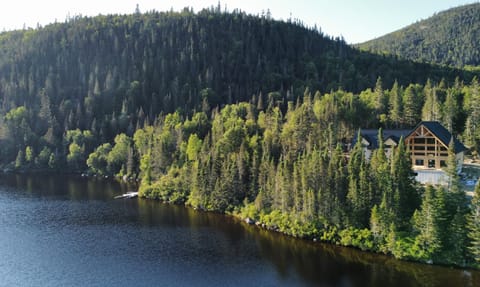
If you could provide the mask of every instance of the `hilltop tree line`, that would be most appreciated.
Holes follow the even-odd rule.
[[[470,74],[361,53],[350,48],[341,41],[333,41],[315,30],[296,24],[273,21],[267,17],[253,17],[240,12],[228,13],[210,9],[196,14],[186,10],[181,13],[169,12],[73,19],[41,29],[0,34],[0,163],[5,170],[30,170],[76,172],[141,179],[140,195],[213,211],[230,213],[255,219],[273,229],[296,236],[316,239],[392,254],[396,257],[461,265],[471,265],[478,261],[480,252],[477,234],[480,230],[479,195],[475,197],[469,210],[454,174],[454,151],[450,150],[449,172],[453,180],[447,188],[419,187],[413,182],[408,153],[402,145],[387,159],[381,148],[367,162],[358,143],[347,158],[343,149],[359,128],[410,128],[422,120],[439,120],[469,145],[474,156],[479,153],[480,131],[476,125],[480,116],[480,92],[478,80]]]
[[[83,171],[102,176],[112,175],[141,180],[140,192],[142,196],[213,211],[230,213],[256,220],[275,230],[299,237],[322,240],[363,249],[391,254],[398,258],[463,266],[474,265],[480,260],[478,237],[480,222],[479,187],[469,209],[456,172],[454,145],[449,148],[448,172],[452,182],[446,187],[420,187],[414,182],[409,154],[402,141],[391,157],[387,158],[382,145],[373,154],[370,160],[366,161],[360,141],[355,144],[348,156],[344,153],[345,143],[357,130],[358,125],[393,127],[409,127],[408,106],[416,104],[414,115],[422,114],[425,120],[439,120],[452,129],[464,130],[464,137],[472,135],[471,141],[479,141],[478,132],[469,132],[466,126],[480,110],[480,95],[477,79],[467,86],[458,82],[452,87],[428,82],[426,86],[412,85],[404,88],[395,84],[389,89],[383,89],[379,78],[374,89],[367,89],[358,95],[340,90],[322,95],[318,92],[312,95],[308,88],[299,100],[287,103],[286,112],[282,111],[283,101],[274,93],[256,97],[250,101],[213,109],[210,113],[199,111],[190,116],[185,116],[179,111],[157,117],[151,124],[146,122],[131,135],[118,133],[112,142],[99,142],[90,130],[70,130],[65,133],[62,144],[66,153],[61,156],[50,146],[27,145],[29,137],[34,137],[28,116],[30,112],[23,106],[10,111],[4,119],[8,139],[23,147],[9,165],[13,169],[43,169]],[[457,103],[455,113],[449,114],[451,101]],[[385,108],[396,104],[400,106],[398,115],[394,108]],[[419,115],[412,123],[420,120]]]
[[[112,143],[117,134],[124,133],[129,136],[146,123],[152,124],[159,115],[179,111],[184,116],[190,116],[196,111],[204,111],[208,114],[213,108],[244,101],[250,101],[254,97],[269,101],[281,102],[281,111],[285,112],[289,101],[295,102],[307,87],[313,91],[330,92],[340,88],[357,93],[373,86],[380,74],[384,85],[391,87],[396,79],[399,85],[406,86],[410,83],[426,83],[427,77],[438,83],[442,78],[452,84],[455,76],[470,82],[473,73],[398,60],[393,57],[377,56],[353,49],[340,39],[330,39],[317,28],[307,28],[297,21],[275,21],[267,15],[254,16],[238,11],[226,12],[217,7],[195,13],[188,9],[178,12],[150,12],[143,14],[98,16],[92,18],[78,16],[41,28],[0,33],[0,73],[1,163],[10,163],[21,151],[18,166],[35,161],[25,150],[29,145],[36,157],[42,154],[38,164],[62,169],[68,160],[67,154],[83,154],[91,152],[90,148],[104,142]],[[76,129],[92,133],[80,136],[72,134]],[[83,165],[79,164],[74,169],[80,169]],[[70,146],[74,141],[78,146]],[[78,157],[72,156],[70,162]]]
[[[478,38],[480,31],[480,2],[454,8],[438,13],[427,19],[420,21],[402,29],[373,40],[357,45],[362,49],[387,54],[396,55],[401,58],[415,61],[440,64],[464,68],[474,68],[480,66],[480,48]]]
[[[352,121],[347,117],[351,112],[353,95],[342,91],[325,95],[312,95],[307,91],[302,100],[289,105],[285,114],[274,103],[262,108],[261,102],[229,105],[220,110],[214,110],[210,116],[201,111],[185,119],[177,112],[161,118],[153,125],[147,125],[136,131],[132,139],[123,134],[116,137],[114,145],[106,144],[100,146],[89,156],[87,163],[91,169],[104,174],[114,170],[128,176],[137,172],[142,181],[140,191],[141,196],[179,204],[186,204],[204,210],[229,213],[256,221],[274,230],[298,237],[321,240],[393,255],[398,258],[464,266],[473,266],[480,263],[478,237],[480,230],[480,187],[469,208],[457,174],[453,141],[450,145],[447,172],[451,179],[447,187],[418,186],[414,181],[409,154],[402,140],[388,159],[382,144],[367,161],[360,140],[346,157],[342,143],[345,126]],[[117,155],[123,155],[122,160],[110,162],[110,158],[118,159]]]
[[[308,125],[303,127],[305,134],[315,127],[319,129],[318,133],[323,132],[330,127],[338,142],[347,145],[359,128],[413,128],[420,120],[439,121],[468,146],[473,157],[477,157],[480,147],[480,128],[476,125],[480,120],[480,85],[475,77],[469,85],[464,84],[457,79],[452,86],[447,86],[444,81],[437,83],[428,80],[424,86],[417,84],[410,84],[406,87],[400,86],[397,81],[387,90],[379,77],[374,87],[356,94],[340,90],[322,95],[318,91],[311,97],[315,99],[315,109],[321,125],[314,127]],[[98,130],[94,121],[93,129],[74,128],[62,131],[56,121],[57,116],[51,107],[51,102],[45,93],[41,93],[39,109],[31,109],[28,104],[11,109],[0,120],[0,163],[6,170],[44,170],[82,172],[87,170],[89,156],[100,144],[105,154],[113,150],[109,157],[103,158],[103,162],[109,165],[108,170],[89,167],[91,172],[104,175],[122,175],[137,176],[139,167],[138,158],[127,138],[133,138],[137,131],[146,126],[157,126],[168,117],[161,114],[150,120],[145,116],[142,123],[138,122],[133,127],[125,110],[118,117],[109,120]],[[259,94],[252,97],[250,104],[255,107],[257,113],[275,107],[281,115],[286,114],[292,107],[301,104],[301,99],[286,102],[280,93],[272,92],[265,95]],[[182,120],[186,119],[202,121],[203,126],[195,126],[186,131],[182,131],[182,139],[186,139],[185,134],[197,132],[204,136],[215,111],[220,108],[206,108],[200,112],[195,112],[191,115],[178,111],[172,114]],[[107,137],[101,136],[106,130],[113,135]],[[303,94],[312,94],[307,88]],[[128,156],[129,165],[125,160]],[[129,172],[124,171],[128,166]],[[122,110],[128,109],[125,105]]]

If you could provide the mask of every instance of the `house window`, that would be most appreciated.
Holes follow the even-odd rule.
[[[435,166],[435,160],[428,160],[428,168],[434,168]]]
[[[445,160],[440,160],[440,166],[442,167],[446,167],[447,165]]]
[[[433,138],[428,138],[427,140],[427,144],[435,144],[435,139]]]
[[[414,143],[417,144],[424,144],[425,142],[425,138],[414,138]]]
[[[418,166],[423,166],[424,164],[424,160],[422,159],[415,159],[415,165]]]

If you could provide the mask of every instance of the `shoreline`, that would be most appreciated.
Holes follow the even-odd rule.
[[[197,208],[185,203],[181,204],[169,201],[167,201],[155,198],[146,197],[139,194],[138,198],[140,199],[156,201],[162,204],[174,205],[181,206],[192,209],[199,212],[213,213],[228,217],[241,224],[256,228],[263,231],[288,237],[294,239],[302,240],[314,244],[318,243],[323,244],[327,244],[332,246],[345,248],[354,250],[371,255],[380,256],[384,256],[387,258],[401,262],[407,262],[420,264],[430,266],[434,266],[454,269],[465,272],[475,271],[479,271],[480,269],[470,265],[463,266],[450,264],[438,263],[431,261],[424,262],[426,261],[415,260],[411,258],[396,258],[393,254],[389,254],[369,249],[362,249],[361,247],[352,245],[344,245],[333,241],[325,240],[315,237],[312,238],[297,236],[281,231],[278,226],[270,226],[265,223],[250,217],[242,217],[240,213],[230,212],[220,212],[209,210],[202,208]]]
[[[398,258],[390,253],[386,253],[368,248],[363,248],[360,246],[341,244],[338,240],[340,230],[335,230],[334,237],[337,237],[336,240],[323,240],[320,231],[317,235],[312,237],[304,236],[297,236],[281,230],[278,226],[274,225],[270,226],[269,224],[249,216],[242,216],[241,210],[236,210],[232,212],[219,212],[199,207],[195,207],[185,202],[182,203],[144,196],[143,194],[139,193],[138,198],[160,202],[160,203],[181,206],[202,212],[214,213],[232,218],[236,221],[240,222],[249,226],[255,227],[265,231],[280,234],[292,238],[303,240],[309,242],[327,244],[340,247],[345,247],[375,255],[382,255],[395,260],[407,262],[419,263],[424,265],[439,266],[461,270],[473,270],[478,271],[480,268],[470,265],[463,266],[452,264],[439,263],[431,261],[423,261],[410,258]],[[113,180],[127,184],[135,184],[139,191],[141,184],[139,180],[127,180],[121,177],[109,176],[101,176],[76,172],[56,172],[42,170],[30,171],[1,171],[2,174],[16,174],[20,175],[37,174],[58,174],[69,175],[87,179],[104,180]],[[329,232],[326,228],[323,232]],[[480,164],[474,166],[480,167]]]

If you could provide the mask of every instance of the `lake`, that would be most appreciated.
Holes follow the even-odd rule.
[[[480,275],[478,271],[464,270],[399,261],[387,256],[372,254],[353,249],[295,239],[251,226],[230,217],[142,199],[112,199],[117,195],[136,188],[111,180],[103,180],[73,176],[25,175],[2,174],[0,178],[0,286],[403,286],[480,286]]]

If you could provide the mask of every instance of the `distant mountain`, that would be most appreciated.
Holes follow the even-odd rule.
[[[307,86],[312,91],[328,92],[340,88],[357,93],[373,86],[380,75],[385,86],[391,86],[396,79],[399,84],[425,83],[428,78],[437,82],[444,78],[448,81],[458,76],[462,78],[464,72],[423,65],[358,51],[339,39],[332,39],[315,30],[304,27],[298,23],[275,21],[267,17],[256,17],[240,12],[226,13],[222,11],[204,10],[196,14],[186,9],[181,12],[155,12],[140,14],[73,18],[66,22],[49,25],[43,28],[0,33],[0,115],[21,104],[36,109],[41,105],[39,94],[44,94],[51,103],[50,107],[62,126],[70,116],[70,127],[90,128],[95,117],[97,126],[106,115],[115,116],[128,112],[134,120],[140,108],[151,119],[162,112],[170,112],[180,109],[186,112],[202,107],[202,99],[206,97],[211,107],[249,100],[253,94],[276,92],[285,100],[293,100],[302,95]]]
[[[451,9],[439,13],[427,19],[420,21],[409,26],[381,37],[358,45],[359,48],[378,53],[396,55],[402,58],[416,61],[448,65],[457,67],[472,66],[480,66],[480,2]]]

